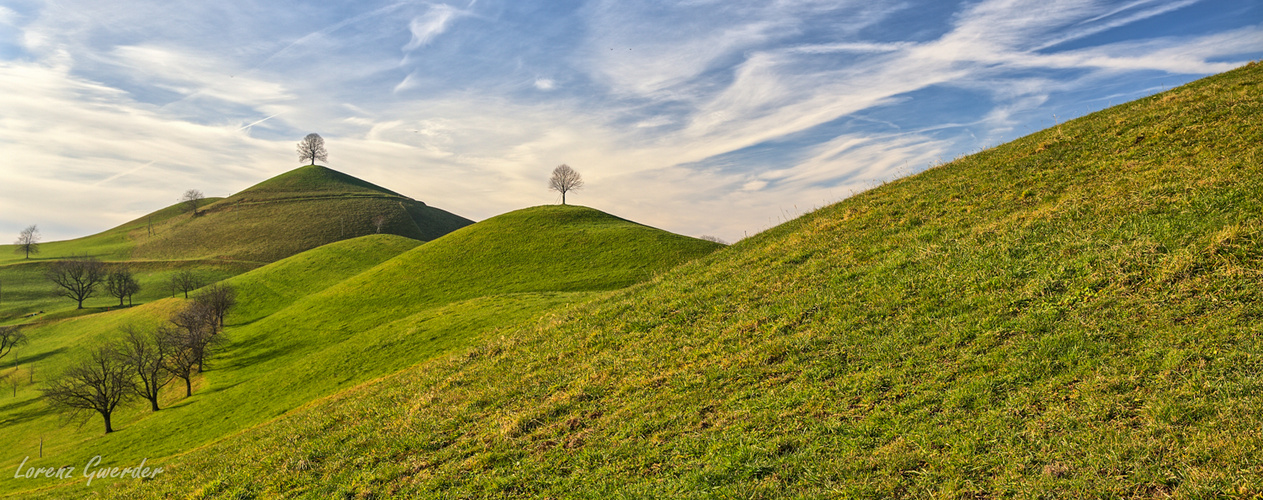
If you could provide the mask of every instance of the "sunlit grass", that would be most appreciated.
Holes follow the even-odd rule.
[[[855,196],[640,284],[495,331],[471,346],[333,397],[170,462],[169,474],[149,483],[125,482],[103,493],[124,497],[250,498],[283,495],[328,498],[436,497],[751,498],[820,497],[1017,497],[1021,498],[1250,497],[1263,493],[1263,458],[1259,283],[1263,277],[1263,121],[1263,66],[1254,65],[1073,121]]]
[[[0,423],[10,432],[0,436],[3,463],[17,465],[29,455],[33,467],[85,462],[96,454],[121,467],[147,457],[152,462],[189,451],[266,422],[313,401],[437,356],[464,348],[506,326],[530,320],[549,310],[652,277],[672,266],[717,249],[718,245],[649,228],[590,209],[571,207],[535,207],[499,216],[425,244],[394,235],[372,235],[322,246],[227,280],[238,289],[241,307],[228,317],[228,344],[195,387],[193,397],[181,400],[182,387],[169,388],[166,408],[155,414],[136,404],[114,419],[117,432],[103,436],[90,419],[85,427],[63,427],[37,398],[36,385],[22,385],[12,405],[0,407]],[[183,298],[163,300],[130,309],[51,323],[27,331],[33,342],[16,359],[21,363],[37,360],[37,374],[52,374],[86,346],[103,340],[127,323],[157,324],[183,303]],[[50,483],[0,479],[0,488],[14,493]],[[45,458],[35,456],[42,437]]]

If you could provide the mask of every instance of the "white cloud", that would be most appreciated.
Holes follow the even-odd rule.
[[[393,92],[397,93],[414,88],[418,85],[417,80],[417,72],[414,71],[406,76],[402,81],[393,88]]]
[[[539,10],[506,8],[486,17],[489,30],[452,30],[453,21],[476,13],[446,5],[409,2],[336,5],[297,14],[266,4],[171,4],[141,0],[143,8],[124,9],[68,0],[69,16],[42,15],[20,30],[33,62],[0,62],[0,145],[10,165],[40,165],[39,170],[1,165],[0,223],[18,228],[37,221],[51,238],[88,234],[175,201],[189,187],[223,195],[295,166],[292,139],[260,140],[317,130],[329,141],[330,166],[477,220],[520,207],[556,201],[545,185],[548,170],[563,161],[580,170],[589,184],[571,200],[685,234],[715,234],[731,240],[964,150],[988,141],[1027,124],[1032,113],[1048,113],[1053,99],[1144,70],[1195,75],[1228,69],[1238,54],[1258,54],[1259,26],[1193,36],[1153,36],[1062,51],[1049,44],[1077,40],[1187,5],[1192,0],[1109,2],[1094,0],[988,0],[967,3],[936,35],[903,41],[878,23],[908,3],[821,0],[642,2],[592,0],[568,18],[554,10],[529,19],[509,19],[514,12]],[[861,115],[870,110],[919,105],[909,93],[944,86],[980,96],[971,116],[933,122]],[[463,51],[419,51],[442,36]],[[872,127],[828,133],[838,122],[867,121]],[[879,39],[864,34],[874,26],[884,31]],[[745,160],[747,147],[765,156]]]
[[[180,192],[191,187],[201,188],[209,195],[225,195],[226,190],[243,187],[276,164],[273,144],[251,138],[236,127],[199,125],[163,116],[156,107],[133,101],[120,90],[72,76],[65,67],[9,62],[0,64],[0,108],[0,148],[5,151],[4,179],[0,187],[0,221],[7,226],[39,223],[49,238],[79,236],[100,231],[138,215],[174,203]]]
[[[0,25],[9,25],[11,26],[15,24],[20,16],[16,12],[9,8],[4,6],[0,6]]]
[[[428,44],[436,37],[446,31],[452,21],[465,12],[445,4],[432,6],[427,13],[412,20],[409,27],[413,38],[402,50],[411,51]]]

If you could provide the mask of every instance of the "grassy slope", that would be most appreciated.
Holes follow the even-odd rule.
[[[351,176],[319,166],[305,166],[274,177],[226,199],[207,198],[202,217],[191,217],[180,203],[95,235],[73,240],[43,243],[39,254],[27,261],[14,252],[14,245],[0,246],[0,285],[4,290],[0,302],[0,324],[30,322],[29,314],[45,311],[59,318],[103,311],[118,302],[102,292],[84,304],[90,309],[78,312],[68,299],[53,297],[43,274],[52,261],[72,256],[93,256],[109,262],[130,262],[145,290],[133,299],[144,303],[164,297],[170,273],[191,268],[208,280],[219,280],[323,244],[378,232],[372,221],[377,214],[388,217],[380,232],[429,241],[472,222]]]
[[[169,280],[170,274],[178,270],[193,269],[208,280],[218,280],[258,267],[260,263],[206,259],[132,260],[131,255],[138,239],[146,238],[151,216],[154,225],[160,225],[184,214],[182,205],[174,205],[97,234],[72,240],[41,243],[39,254],[33,254],[30,259],[24,259],[22,254],[13,253],[14,245],[0,246],[0,284],[3,288],[3,297],[0,301],[0,324],[13,324],[100,312],[118,304],[117,299],[110,297],[102,290],[95,296],[85,301],[85,310],[75,311],[76,304],[68,299],[52,296],[52,287],[43,275],[53,261],[75,256],[92,256],[107,262],[129,262],[143,288],[132,300],[136,303],[143,303],[169,296],[169,290],[165,285]],[[28,316],[41,311],[46,313]]]
[[[370,248],[389,247],[396,253],[410,247],[403,238],[381,235],[328,245],[229,280],[239,288],[243,307],[230,317],[230,345],[203,381],[204,389],[154,416],[135,408],[117,433],[101,437],[91,421],[87,430],[57,431],[59,442],[50,445],[43,464],[83,462],[96,453],[118,463],[160,458],[223,437],[360,382],[391,373],[428,358],[453,351],[502,326],[538,317],[543,311],[590,297],[594,292],[620,287],[717,248],[714,243],[673,235],[580,207],[537,207],[499,216],[417,247],[369,269],[363,256]],[[28,422],[29,430],[11,438],[4,461],[15,466],[37,445],[36,433],[47,432],[55,422],[39,403],[23,401],[9,413],[9,420]],[[568,270],[567,278],[537,274],[539,255],[550,255]],[[84,337],[84,326],[65,326],[37,333],[47,338]],[[0,481],[0,489],[15,492],[49,483]],[[371,321],[362,311],[373,310]]]
[[[39,252],[32,255],[28,261],[22,253],[16,253],[16,245],[0,245],[0,265],[58,259],[71,256],[92,256],[106,261],[128,260],[135,245],[134,238],[130,236],[137,233],[146,234],[146,228],[149,223],[160,224],[179,217],[185,213],[183,204],[176,204],[97,234],[70,240],[47,242],[39,244]],[[215,202],[223,198],[206,198],[207,203]]]
[[[98,422],[89,420],[84,427],[67,426],[39,400],[38,387],[96,341],[116,334],[121,327],[129,324],[145,327],[159,325],[184,303],[184,299],[165,299],[118,311],[37,325],[26,330],[30,343],[19,348],[0,364],[0,373],[10,374],[16,371],[20,382],[16,396],[0,406],[0,425],[7,431],[0,434],[0,449],[5,462],[38,453],[29,446],[43,438],[45,456],[74,456],[77,451],[113,448],[100,444]],[[240,292],[240,298],[251,302],[231,317],[232,322],[249,321],[272,310],[280,309],[294,300],[294,290],[278,289],[278,282],[290,282],[310,293],[372,267],[420,244],[416,240],[390,235],[374,235],[331,244],[272,264],[229,280]],[[171,407],[159,415],[168,418],[198,412],[207,404],[216,402],[213,396],[182,400],[182,387],[173,385],[166,398]],[[153,418],[141,407],[132,407],[115,419],[122,428],[159,429],[168,424]],[[141,436],[142,431],[133,433],[120,446],[147,448],[154,436]],[[199,437],[187,431],[164,442],[171,446],[189,446],[189,439]],[[224,358],[216,361],[217,368],[228,369],[237,350],[231,344]],[[233,427],[203,422],[207,430],[231,431]],[[212,381],[203,379],[198,384],[216,389]],[[9,482],[4,489],[26,486]],[[29,374],[33,364],[35,371],[34,384]],[[4,387],[11,390],[10,378]],[[251,375],[247,369],[242,375]]]
[[[852,497],[1202,497],[1263,494],[1263,397],[1258,326],[1263,310],[1258,284],[1263,275],[1263,124],[1263,66],[1257,64],[1091,115],[881,187],[793,221],[650,281],[522,326],[469,349],[350,391],[180,459],[160,481],[119,483],[119,496],[247,497],[285,493],[326,497],[435,496],[744,497],[829,496]]]
[[[138,242],[134,255],[139,258],[186,258],[195,257],[269,262],[331,242],[378,232],[372,220],[379,215],[387,218],[380,232],[422,240],[431,240],[473,222],[364,181],[321,166],[306,166],[287,172],[205,207],[203,216],[172,219],[161,227],[162,237]]]

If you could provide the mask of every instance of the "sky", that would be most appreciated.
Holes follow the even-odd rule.
[[[710,1],[552,0],[362,1],[168,0],[0,0],[0,234],[37,223],[46,242],[93,234],[176,202],[188,188],[223,197],[300,165],[295,144],[311,131],[325,137],[329,166],[476,221],[516,209],[561,201],[546,185],[550,170],[564,162],[582,174],[586,184],[566,200],[681,234],[735,241],[874,186],[1098,110],[1241,66],[1263,55],[1263,2],[1252,0],[818,0]]]

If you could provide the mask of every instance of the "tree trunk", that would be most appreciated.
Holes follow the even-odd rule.
[[[82,303],[83,301],[83,299],[78,299],[78,309],[83,309]]]
[[[153,412],[155,412],[159,411],[159,407],[158,405],[157,398],[156,396],[149,400],[151,403],[151,408]]]
[[[191,396],[191,378],[185,378],[186,386],[186,398]]]
[[[111,421],[111,413],[101,412],[104,419],[105,433],[107,434],[113,432]]]
[[[566,204],[565,197],[565,193],[563,190],[562,194],[563,198],[562,203],[564,205]]]

